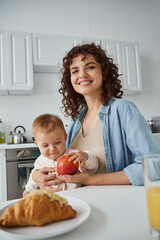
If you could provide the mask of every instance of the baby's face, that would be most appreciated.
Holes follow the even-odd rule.
[[[38,147],[40,151],[43,156],[48,158],[52,160],[56,160],[65,152],[66,148],[65,143],[66,143],[67,135],[64,131],[63,129],[57,128],[55,130],[48,133],[42,129],[37,132],[35,137],[36,139],[36,141],[35,142]]]

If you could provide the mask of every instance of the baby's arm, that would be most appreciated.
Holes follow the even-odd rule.
[[[98,160],[88,151],[83,151],[85,152],[79,151],[77,152],[73,152],[68,154],[73,156],[68,160],[70,161],[74,161],[74,163],[75,163],[79,162],[80,166],[80,169],[83,173],[84,171],[88,171],[92,173],[93,173],[97,171],[99,166]]]
[[[99,163],[96,157],[95,158],[93,154],[90,153],[92,152],[86,151],[84,152],[88,154],[88,158],[84,163],[82,170],[82,172],[86,171],[92,173],[98,172],[97,171],[99,167]]]

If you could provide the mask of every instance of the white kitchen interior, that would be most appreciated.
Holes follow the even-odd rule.
[[[99,44],[111,54],[116,55],[114,60],[119,65],[120,69],[123,73],[122,78],[124,88],[128,88],[124,97],[134,102],[147,121],[155,117],[160,116],[160,93],[159,95],[160,83],[159,79],[160,73],[160,1],[156,0],[91,0],[27,0],[0,0],[0,50],[1,58],[0,63],[1,69],[0,82],[0,117],[3,121],[7,143],[11,142],[10,131],[13,131],[15,127],[20,125],[26,128],[25,136],[30,143],[33,137],[31,129],[33,119],[43,113],[51,113],[58,114],[63,120],[65,124],[69,123],[70,119],[66,119],[61,111],[61,96],[58,90],[60,86],[61,75],[59,71],[61,66],[64,53],[76,44],[85,41],[93,41]],[[3,170],[6,169],[5,157],[6,152],[0,152],[1,163],[0,167],[1,177],[0,189],[3,188],[3,197],[0,193],[0,200],[6,200],[7,193],[6,186],[7,185],[6,174]],[[34,144],[28,145],[23,144],[24,148],[35,147]],[[27,84],[20,90],[19,86],[27,80]],[[154,136],[160,144],[159,134]],[[16,148],[12,145],[7,145],[8,149]],[[14,87],[12,83],[16,83],[16,89]],[[3,149],[2,143],[0,148]],[[16,61],[20,59],[23,61]]]
[[[43,34],[54,35],[78,38],[99,39],[104,39],[120,41],[135,42],[139,43],[142,84],[143,90],[137,94],[124,96],[134,102],[144,116],[146,120],[150,120],[152,117],[160,115],[160,106],[159,108],[160,96],[159,92],[160,86],[159,78],[160,74],[160,30],[160,1],[156,0],[111,0],[66,0],[33,0],[0,0],[0,30],[12,31],[35,34]],[[65,119],[60,109],[61,105],[61,96],[58,92],[60,78],[60,74],[51,72],[53,73],[34,73],[33,78],[33,93],[30,95],[12,95],[0,96],[0,118],[2,118],[6,132],[6,142],[10,141],[9,132],[14,130],[17,125],[25,126],[26,131],[25,135],[29,141],[32,137],[31,127],[33,119],[39,114],[49,112],[59,114],[67,124],[69,120]]]
[[[94,42],[102,46],[119,66],[124,93],[123,98],[133,101],[150,125],[156,141],[160,148],[160,0],[0,0],[0,132],[2,119],[5,132],[5,145],[0,141],[0,216],[4,207],[22,197],[25,185],[33,168],[35,159],[40,155],[39,148],[33,143],[32,122],[37,116],[44,113],[51,113],[59,115],[66,126],[71,121],[65,117],[61,108],[62,97],[58,90],[60,86],[62,59],[66,52],[79,43],[88,42]],[[57,240],[82,239],[115,239],[132,240],[151,239],[149,226],[145,186],[122,185],[118,186],[90,186],[59,192],[60,195],[72,200],[78,210],[77,218],[71,220],[68,231],[65,224],[52,226],[48,232],[48,225],[42,228],[23,227],[21,233],[15,228],[4,230],[0,227],[0,240],[4,235],[8,239],[24,239],[37,240],[52,237]],[[23,135],[8,136],[18,125]],[[27,143],[13,144],[12,140],[16,142],[27,139]],[[84,207],[84,203],[88,205],[88,210]],[[83,222],[79,212],[85,218]],[[86,224],[81,225],[87,219]],[[102,220],[98,223],[97,218]],[[60,232],[55,236],[56,231]],[[58,235],[64,233],[59,237]]]

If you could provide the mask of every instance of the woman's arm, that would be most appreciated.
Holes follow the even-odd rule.
[[[60,176],[60,178],[68,183],[76,183],[88,185],[127,185],[131,184],[131,183],[128,178],[124,171],[120,171],[118,172],[109,173],[99,174],[79,173],[78,173],[74,175],[66,175]]]

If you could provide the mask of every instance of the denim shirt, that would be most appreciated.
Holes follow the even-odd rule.
[[[124,170],[130,181],[134,185],[144,185],[142,162],[142,158],[144,155],[160,153],[160,150],[156,144],[149,126],[145,119],[140,113],[134,103],[128,100],[122,99],[118,99],[114,98],[110,100],[106,106],[102,106],[99,112],[99,118],[102,123],[102,134],[104,146],[105,155],[105,159],[108,173],[113,172]],[[76,120],[71,122],[67,130],[68,136],[66,144],[67,149],[73,141],[75,137],[78,133],[81,127],[81,122],[86,111],[87,111],[87,107],[81,111]]]

